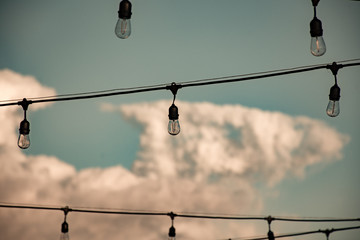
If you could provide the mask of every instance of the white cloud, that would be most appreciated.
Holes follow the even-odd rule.
[[[262,200],[254,185],[258,182],[277,183],[289,175],[301,176],[307,166],[317,163],[341,158],[341,151],[348,138],[319,121],[303,117],[291,117],[281,113],[271,112],[248,108],[238,105],[225,105],[221,106],[209,103],[196,103],[178,102],[182,132],[174,138],[166,133],[168,100],[151,103],[142,103],[119,106],[104,105],[103,109],[107,111],[119,112],[130,121],[135,121],[142,125],[143,131],[140,137],[140,149],[131,171],[119,166],[104,168],[89,168],[77,172],[72,166],[54,157],[45,155],[27,156],[16,147],[17,129],[22,113],[11,107],[1,108],[0,145],[0,202],[43,204],[78,207],[98,207],[171,211],[239,214],[244,213],[258,214],[262,207]],[[139,238],[154,239],[165,238],[170,224],[170,218],[157,217],[121,216],[69,213],[70,234],[72,239],[132,239]],[[6,209],[0,209],[0,231],[4,240],[12,239],[51,238],[58,237],[63,216],[60,212]],[[184,239],[205,238],[211,239],[235,236],[250,236],[256,234],[254,224],[242,222],[239,229],[239,223],[183,219],[175,218],[175,226],[179,237]],[[7,93],[6,98],[17,98],[27,96],[54,95],[54,90],[41,86],[33,77],[25,77],[10,71],[0,71],[0,86]],[[33,105],[31,109],[45,106]]]

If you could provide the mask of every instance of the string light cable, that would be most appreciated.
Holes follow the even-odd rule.
[[[119,209],[100,208],[86,207],[81,207],[71,208],[68,206],[64,207],[44,205],[8,203],[0,203],[0,208],[28,209],[37,210],[60,211],[64,212],[65,208],[67,212],[91,213],[106,214],[129,215],[157,216],[169,216],[185,218],[202,219],[227,220],[254,220],[269,221],[298,222],[360,222],[360,218],[320,218],[314,217],[310,218],[300,217],[282,217],[262,216],[240,215],[219,214],[199,213],[179,213],[160,211],[137,210]]]
[[[360,222],[360,218],[311,218],[289,217],[256,216],[247,216],[227,215],[223,214],[219,215],[211,214],[189,213],[179,213],[158,211],[134,210],[107,209],[101,208],[86,208],[84,207],[76,208],[52,206],[6,203],[0,203],[0,208],[27,209],[37,210],[60,211],[64,212],[64,221],[61,226],[61,234],[60,239],[66,240],[69,239],[69,227],[67,221],[67,214],[71,212],[86,213],[104,214],[127,215],[156,216],[167,216],[171,218],[171,226],[168,235],[170,240],[175,240],[176,232],[175,233],[174,221],[175,217],[204,219],[221,220],[247,220],[245,221],[253,220],[266,221],[269,227],[269,231],[266,237],[244,238],[232,238],[230,239],[253,240],[275,240],[275,238],[281,238],[290,237],[320,233],[324,233],[328,237],[332,232],[349,230],[360,229],[360,226],[356,226],[343,228],[312,231],[275,235],[271,230],[270,224],[274,221],[299,222]]]
[[[26,112],[30,104],[38,103],[77,100],[95,98],[106,97],[118,95],[131,94],[145,92],[164,90],[170,90],[173,95],[173,99],[172,104],[169,109],[169,114],[168,133],[174,136],[180,134],[180,129],[178,108],[175,104],[176,95],[179,89],[187,87],[190,87],[219,84],[252,80],[292,74],[317,70],[320,69],[330,69],[335,77],[335,85],[330,89],[329,102],[326,111],[329,117],[335,117],[339,115],[340,111],[339,103],[340,95],[340,89],[337,83],[337,73],[339,69],[346,67],[356,66],[360,65],[360,62],[344,63],[343,64],[334,62],[331,64],[325,64],[291,68],[279,70],[275,70],[259,73],[229,76],[220,78],[214,78],[206,79],[184,82],[177,84],[174,82],[169,85],[163,84],[144,87],[138,87],[106,90],[100,91],[69,94],[45,97],[31,98],[25,98],[21,101],[16,100],[0,101],[0,107],[5,106],[18,105],[22,106],[24,113],[24,119],[20,124],[18,146],[22,149],[27,149],[30,145],[30,139],[29,135],[30,129],[30,124],[26,118]],[[346,62],[350,62],[352,60],[346,60]],[[352,61],[360,60],[359,58]]]
[[[188,87],[201,86],[226,83],[246,81],[264,78],[268,78],[277,76],[286,75],[323,69],[329,69],[330,64],[316,64],[318,65],[313,65],[298,67],[276,70],[238,75],[214,78],[210,78],[190,81],[181,82],[177,84],[183,88]],[[30,103],[31,104],[49,102],[68,101],[73,100],[78,100],[96,98],[138,93],[165,90],[170,90],[170,84],[158,84],[158,85],[154,85],[139,87],[123,88],[97,91],[58,95],[50,96],[27,98]],[[341,64],[342,68],[355,66],[359,66],[360,62],[353,62],[356,61],[360,61],[360,58],[350,60],[338,61],[337,63]],[[0,100],[0,107],[16,105],[21,105],[21,99],[12,99],[8,100]],[[353,63],[346,63],[351,62]]]
[[[328,240],[330,235],[330,234],[334,232],[342,231],[346,231],[351,230],[360,229],[360,226],[354,226],[352,227],[338,228],[334,228],[322,230],[322,229],[311,231],[299,232],[295,233],[281,234],[274,236],[274,239],[291,237],[295,237],[299,236],[310,235],[320,233],[324,233]],[[245,238],[241,238],[235,237],[237,238],[217,239],[220,240],[269,240],[271,239],[267,236],[262,236],[264,237],[257,237]]]

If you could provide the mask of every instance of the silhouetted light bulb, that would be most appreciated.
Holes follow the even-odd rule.
[[[21,149],[27,149],[30,145],[30,137],[29,139],[30,125],[29,123],[25,118],[20,124],[19,132],[18,145]]]
[[[168,239],[169,240],[175,240],[176,238],[176,232],[174,227],[172,225],[169,230]]]
[[[131,7],[132,7],[131,3],[127,0],[123,0],[120,2],[118,14],[119,19],[118,20],[115,28],[115,32],[116,36],[122,39],[125,39],[129,37],[131,33],[131,24],[130,20],[132,12],[131,11]]]
[[[268,236],[268,240],[275,240],[274,233],[270,230],[269,229]]]
[[[69,236],[68,229],[69,231],[68,224],[67,222],[63,222],[62,225],[61,231],[60,240],[69,240]]]
[[[330,88],[329,101],[326,111],[327,115],[331,117],[335,117],[339,115],[340,111],[339,103],[340,95],[340,89],[338,85],[336,84]]]
[[[175,135],[179,134],[180,130],[180,125],[178,119],[179,114],[178,113],[178,109],[173,103],[169,109],[169,117],[168,130],[169,134],[174,135]]]
[[[326,51],[326,47],[325,42],[323,38],[323,33],[322,24],[320,20],[315,17],[314,17],[312,21],[310,23],[311,44],[310,46],[311,52],[314,56],[322,56]]]

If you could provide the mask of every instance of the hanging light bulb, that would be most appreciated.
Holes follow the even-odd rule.
[[[119,9],[118,14],[119,19],[118,20],[115,28],[115,32],[116,36],[122,39],[125,39],[129,37],[131,33],[131,24],[130,20],[132,12],[131,11],[132,4],[127,0],[122,0],[119,5]]]
[[[268,240],[275,240],[274,234],[270,229],[268,232]]]
[[[69,227],[67,222],[66,221],[67,215],[70,210],[71,212],[71,209],[67,206],[63,208],[62,209],[64,213],[64,221],[61,226],[61,231],[60,240],[69,240]]]
[[[30,123],[27,121],[26,116],[26,112],[28,108],[28,105],[32,103],[31,101],[28,101],[25,97],[22,101],[18,102],[18,105],[21,105],[24,111],[24,120],[20,122],[19,134],[18,143],[17,141],[18,146],[22,149],[26,149],[29,148],[30,144],[30,139],[29,135],[30,129]]]
[[[269,215],[266,219],[268,223],[268,228],[269,228],[268,232],[267,236],[268,234],[268,240],[275,240],[275,238],[274,234],[271,230],[271,224],[273,220],[274,219],[270,216]]]
[[[178,110],[174,103],[176,98],[176,96],[178,89],[182,87],[181,85],[177,85],[174,81],[171,85],[167,86],[167,88],[165,89],[171,90],[171,91],[173,95],[173,100],[172,104],[169,109],[169,113],[168,118],[169,116],[168,130],[169,134],[174,135],[175,135],[179,134],[180,130],[180,126],[178,118],[179,117]]]
[[[335,84],[330,88],[329,101],[326,111],[327,115],[331,117],[335,117],[339,115],[340,111],[339,103],[340,95],[340,89],[337,83],[337,74],[339,69],[343,67],[343,65],[335,63],[334,61],[331,65],[327,65],[327,69],[330,69],[332,72],[334,76],[335,80]]]
[[[311,53],[315,56],[320,56],[324,55],[326,51],[326,47],[325,42],[323,38],[323,33],[322,24],[320,20],[318,18],[314,17],[312,21],[310,22],[310,26],[311,42],[310,47]]]
[[[29,135],[30,129],[30,124],[25,118],[20,124],[19,132],[18,145],[21,149],[25,149],[29,148],[30,144],[30,139]]]
[[[172,212],[168,213],[169,217],[170,215],[171,221],[171,227],[169,228],[168,239],[169,240],[175,240],[176,238],[176,231],[173,225],[175,216],[176,215]]]
[[[335,117],[339,115],[340,111],[339,103],[340,95],[340,89],[336,82],[335,85],[330,88],[329,101],[326,111],[327,115],[331,117]]]
[[[69,240],[69,235],[68,231],[69,229],[68,224],[65,220],[62,224],[61,231],[60,240]]]
[[[178,113],[178,108],[173,104],[170,106],[169,111],[169,117],[168,130],[169,134],[174,135],[175,135],[179,134],[180,130],[180,126],[178,118],[179,114]]]

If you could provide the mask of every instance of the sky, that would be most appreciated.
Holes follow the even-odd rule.
[[[24,115],[20,106],[0,107],[0,203],[12,203],[95,208],[267,216],[360,218],[360,180],[360,136],[358,103],[360,99],[360,66],[339,69],[338,82],[341,89],[340,116],[329,118],[325,112],[330,87],[335,83],[332,73],[327,69],[251,81],[179,89],[175,103],[179,107],[180,134],[174,137],[167,133],[168,109],[172,102],[172,92],[160,91],[95,99],[30,105],[27,115],[30,123],[31,148],[23,151],[17,147],[18,127]],[[132,35],[126,40],[118,39],[114,34],[119,1],[80,1],[0,0],[0,100],[17,99],[162,84],[228,76],[341,61],[360,58],[360,2],[347,0],[320,1],[316,14],[322,22],[327,51],[322,57],[311,56],[309,24],[313,16],[311,1],[282,0],[275,1],[231,0],[222,1],[204,0],[191,1],[133,0]],[[77,213],[69,213],[70,239],[166,239],[171,222],[168,217],[115,216]],[[64,213],[0,208],[0,231],[4,240],[37,238],[42,239],[59,238]],[[264,235],[267,231],[267,222],[203,220],[175,218],[177,239],[223,239]],[[359,223],[285,223],[276,221],[271,225],[275,234],[352,226]],[[329,239],[353,240],[358,238],[359,230],[332,233]],[[326,239],[323,234],[292,239]]]

